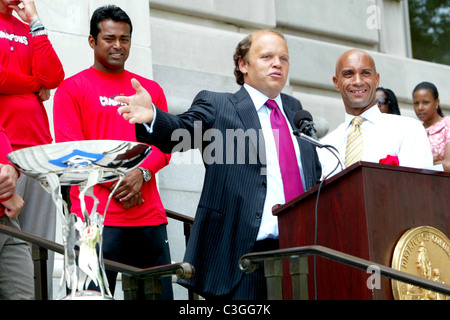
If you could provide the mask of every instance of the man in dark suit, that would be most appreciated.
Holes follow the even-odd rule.
[[[184,260],[192,264],[197,272],[192,280],[181,283],[207,298],[247,300],[267,298],[263,267],[250,274],[244,274],[239,270],[238,261],[242,255],[251,252],[278,249],[278,231],[277,218],[272,215],[272,206],[287,202],[319,182],[321,174],[321,167],[314,147],[292,135],[294,114],[303,108],[298,100],[281,92],[287,80],[289,69],[289,52],[283,35],[267,29],[250,34],[238,44],[234,55],[236,81],[242,88],[234,94],[203,91],[198,94],[189,110],[177,116],[162,112],[152,105],[150,96],[135,79],[131,80],[137,94],[131,97],[117,97],[116,100],[125,104],[119,111],[127,121],[144,125],[136,125],[137,140],[157,146],[164,152],[172,152],[180,143],[172,133],[179,128],[192,137],[199,131],[215,139],[203,139],[201,145],[195,145],[195,138],[189,148],[198,147],[202,153],[206,170],[204,184],[189,242],[187,246]],[[293,171],[288,174],[287,179],[298,175],[297,187],[292,183],[283,186],[283,166],[280,161],[288,149],[292,149],[293,159],[284,162],[295,165]],[[265,103],[269,98],[276,102],[288,133],[284,138],[281,134],[282,129],[276,129],[270,116],[276,112]],[[221,140],[226,147],[210,149],[213,142],[216,147]],[[291,147],[283,146],[288,141]],[[284,194],[292,190],[290,195]]]

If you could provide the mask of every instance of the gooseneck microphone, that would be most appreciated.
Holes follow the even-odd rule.
[[[294,122],[299,131],[316,140],[319,140],[316,134],[316,130],[314,126],[313,120],[311,115],[308,111],[304,110],[300,110],[295,114],[294,118]]]
[[[343,171],[346,167],[345,164],[340,155],[338,151],[334,146],[322,144],[317,137],[312,116],[308,111],[304,110],[299,110],[294,117],[294,123],[298,129],[293,132],[293,134],[315,145],[320,148],[325,148],[330,152],[337,158]]]

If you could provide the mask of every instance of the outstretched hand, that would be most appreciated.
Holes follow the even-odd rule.
[[[131,96],[119,96],[115,97],[115,100],[125,105],[118,108],[118,112],[122,115],[124,119],[129,121],[131,124],[140,123],[150,123],[153,119],[154,115],[154,111],[152,105],[152,100],[150,95],[141,85],[136,79],[132,79],[131,83],[133,87],[136,91],[136,94]]]

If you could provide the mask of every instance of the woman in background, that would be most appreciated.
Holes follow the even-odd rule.
[[[376,101],[379,108],[382,113],[388,113],[390,114],[401,115],[397,100],[396,96],[392,90],[386,88],[380,87],[376,89]]]
[[[414,109],[417,117],[422,121],[427,133],[431,146],[435,165],[442,164],[444,171],[450,172],[450,117],[445,116],[440,106],[439,94],[435,85],[428,82],[421,82],[413,89],[413,97]]]

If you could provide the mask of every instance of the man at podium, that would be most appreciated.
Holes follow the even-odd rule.
[[[341,94],[346,113],[344,122],[320,141],[325,144],[334,146],[339,152],[347,167],[358,161],[389,163],[407,167],[433,169],[433,160],[431,150],[424,128],[417,120],[412,118],[381,113],[376,103],[376,89],[379,85],[380,76],[377,72],[374,60],[367,52],[357,49],[352,49],[342,54],[338,59],[336,65],[336,74],[332,77],[336,88]],[[324,177],[331,173],[337,173],[338,161],[336,157],[325,149],[320,149],[319,155],[323,168]]]

